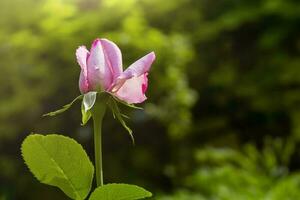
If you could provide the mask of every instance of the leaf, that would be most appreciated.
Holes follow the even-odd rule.
[[[133,144],[135,144],[134,135],[133,137],[132,131],[127,125],[123,118],[124,116],[121,112],[115,100],[113,99],[115,98],[111,98],[109,102],[108,100],[108,104],[110,108],[112,111],[114,118],[118,119],[122,126],[126,129],[130,136]],[[125,115],[126,117],[124,118],[127,118],[127,116]]]
[[[80,200],[85,198],[90,191],[92,183],[94,171],[94,168],[82,146],[72,139],[61,135],[57,135],[53,134],[45,136],[37,134],[33,134],[28,136],[23,142],[21,148],[23,157],[30,170],[39,181],[46,184],[58,187],[68,196],[73,199]]]
[[[86,112],[92,108],[96,101],[97,96],[97,92],[89,92],[85,94],[84,93],[83,102],[84,108],[85,112]]]
[[[83,103],[82,104],[81,108],[82,118],[82,125],[81,123],[82,126],[86,124],[88,122],[92,115],[91,111],[89,109],[87,112],[85,111]]]
[[[152,193],[139,186],[126,184],[118,184],[114,183],[112,184],[108,184],[101,187],[96,188],[89,198],[89,200],[131,200],[142,199],[153,196],[152,195]]]
[[[69,109],[75,102],[83,97],[83,95],[79,95],[81,96],[76,97],[72,102],[68,104],[63,106],[64,107],[60,109],[55,111],[44,114],[43,116],[54,116],[62,113]]]

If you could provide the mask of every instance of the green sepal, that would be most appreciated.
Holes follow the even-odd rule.
[[[92,91],[93,92],[89,92],[85,94],[84,94],[81,106],[82,120],[81,126],[82,124],[82,126],[86,124],[92,116],[92,114],[91,110],[95,104],[97,99],[98,92]],[[101,94],[100,92],[99,94]]]
[[[126,129],[130,136],[133,144],[135,144],[135,142],[133,134],[131,129],[129,128],[124,120],[124,118],[128,118],[128,116],[122,114],[114,97],[113,96],[109,99],[108,103],[108,107],[109,106],[113,114],[113,117],[118,120],[125,129]]]
[[[96,101],[98,92],[92,91],[90,92],[89,92],[85,94],[84,95],[82,103],[84,108],[85,112],[89,111],[94,105]],[[100,92],[99,94],[101,94]]]
[[[83,95],[80,95],[76,97],[73,101],[68,104],[64,105],[63,108],[60,109],[55,111],[44,114],[43,116],[54,116],[62,113],[66,111],[78,100],[83,98]]]
[[[84,126],[89,120],[92,116],[91,110],[85,111],[85,109],[82,101],[81,108],[82,117],[82,121],[81,125]]]

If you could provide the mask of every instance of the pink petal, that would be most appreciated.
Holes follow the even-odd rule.
[[[117,92],[115,94],[118,98],[130,104],[136,103],[140,103],[146,100],[147,98],[145,95],[145,93],[147,89],[148,84],[147,73],[145,73],[140,76],[136,77],[132,77],[131,79],[127,79]]]
[[[138,60],[132,64],[123,72],[119,78],[122,79],[124,78],[127,79],[131,78],[135,76],[136,77],[140,76],[145,73],[149,71],[152,64],[155,59],[155,53],[153,52],[151,52]]]
[[[113,92],[114,92],[118,91],[120,87],[124,84],[126,80],[131,78],[134,77],[138,77],[149,71],[152,64],[155,59],[155,53],[153,52],[151,52],[138,60],[131,65],[118,77],[115,80],[111,88],[109,89]]]
[[[103,47],[104,52],[106,61],[110,68],[112,72],[113,76],[114,79],[118,77],[122,72],[122,55],[120,50],[116,44],[106,39],[100,39],[101,43]]]
[[[89,54],[89,53],[85,46],[80,46],[76,51],[76,55],[77,61],[81,68],[81,70],[79,82],[79,88],[81,92],[81,93],[85,93],[89,91],[89,86],[87,74],[87,65],[86,61]]]
[[[84,94],[88,92],[89,92],[89,84],[87,79],[85,75],[84,74],[83,70],[81,70],[79,81],[79,88],[81,93]]]
[[[81,68],[84,72],[84,75],[87,76],[87,58],[89,54],[89,53],[85,46],[81,46],[79,47],[78,47],[76,51],[76,55],[77,61]]]
[[[97,90],[100,88],[106,90],[111,86],[113,80],[113,76],[112,71],[108,63],[105,58],[105,55],[103,47],[101,43],[100,39],[96,39],[93,43],[91,48],[90,55],[87,60],[87,71],[89,83],[92,90]]]

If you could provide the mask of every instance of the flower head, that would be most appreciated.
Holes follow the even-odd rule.
[[[147,76],[151,66],[155,58],[154,52],[149,53],[132,64],[123,72],[122,57],[121,52],[117,45],[106,39],[96,39],[93,43],[90,51],[87,50],[85,46],[80,46],[76,51],[77,62],[80,64],[81,70],[79,82],[79,86],[81,93],[85,94],[91,91],[103,91],[110,92],[118,98],[130,104],[135,103],[140,103],[146,100],[145,92],[146,92],[148,85],[148,81]]]

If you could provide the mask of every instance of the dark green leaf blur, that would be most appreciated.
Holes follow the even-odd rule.
[[[121,107],[123,112],[131,118],[127,121],[135,136],[136,145],[132,146],[130,136],[114,118],[111,113],[107,113],[104,124],[104,174],[106,183],[128,183],[142,186],[152,192],[156,200],[300,200],[300,2],[295,0],[99,0],[0,0],[0,200],[63,200],[68,198],[58,189],[41,184],[32,176],[21,158],[20,146],[23,139],[32,132],[62,134],[73,138],[83,145],[92,160],[94,156],[91,121],[85,126],[81,126],[81,110],[78,102],[68,111],[56,117],[41,117],[46,113],[58,109],[79,95],[78,82],[80,70],[75,58],[75,50],[80,44],[88,47],[96,37],[112,39],[121,48],[125,67],[151,51],[155,51],[157,57],[149,75],[148,99],[142,106],[145,110],[137,110]]]

